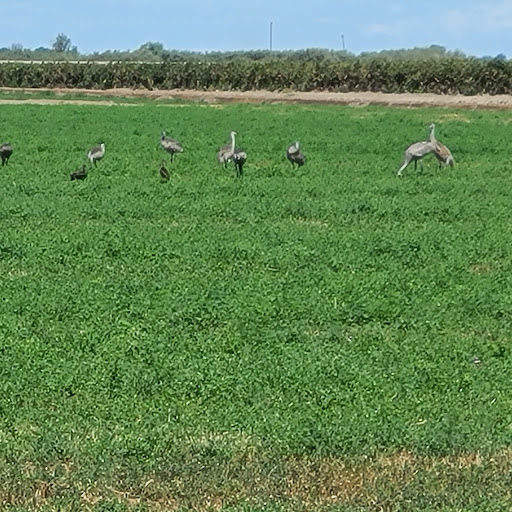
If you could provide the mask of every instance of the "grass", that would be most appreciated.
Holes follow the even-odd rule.
[[[0,132],[16,148],[9,164],[0,170],[0,268],[2,296],[0,307],[0,503],[15,510],[91,508],[97,510],[210,509],[237,510],[497,510],[510,508],[512,377],[510,342],[512,302],[511,255],[512,240],[508,150],[510,112],[230,104],[215,108],[194,104],[166,110],[148,101],[141,107],[3,105]],[[438,137],[450,147],[456,159],[456,169],[438,171],[435,159],[426,160],[424,172],[407,169],[402,180],[395,178],[406,145],[426,136],[426,125],[436,120]],[[215,152],[234,128],[249,156],[242,181],[216,163]],[[106,142],[106,156],[84,182],[69,182],[69,174],[84,162],[87,148],[101,141]],[[172,165],[157,143],[162,129],[183,142],[185,150]],[[288,143],[299,138],[309,164],[294,172],[283,156]],[[158,169],[163,158],[172,175],[169,184],[160,183]]]
[[[200,98],[188,100],[176,97],[168,97],[162,96],[153,98],[143,95],[133,95],[123,96],[121,92],[117,93],[107,94],[100,90],[96,91],[92,90],[85,92],[78,92],[72,89],[36,89],[0,88],[0,101],[6,101],[21,102],[23,101],[36,103],[38,101],[42,103],[46,100],[61,102],[69,102],[84,103],[88,105],[107,103],[110,105],[123,106],[142,106],[147,105],[173,107],[183,107],[193,105],[214,108],[221,108],[221,105],[216,103],[212,104]]]

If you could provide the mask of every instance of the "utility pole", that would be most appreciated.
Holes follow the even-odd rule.
[[[345,41],[344,34],[342,34],[341,37],[342,45],[342,49],[345,50]]]
[[[273,22],[270,22],[270,43],[269,48],[271,53],[273,49]]]

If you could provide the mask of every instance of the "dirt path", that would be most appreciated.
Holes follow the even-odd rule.
[[[470,96],[454,95],[416,94],[392,94],[364,92],[339,93],[331,92],[313,92],[223,91],[171,90],[166,91],[156,90],[152,91],[141,89],[136,90],[123,88],[103,90],[75,89],[17,88],[0,88],[1,92],[48,93],[56,93],[56,99],[29,98],[21,100],[7,99],[0,100],[1,104],[12,103],[55,104],[71,103],[76,104],[87,104],[120,105],[110,100],[91,100],[59,99],[58,95],[73,94],[85,94],[109,98],[113,97],[122,98],[152,98],[158,100],[178,99],[214,103],[230,102],[269,103],[306,103],[350,105],[354,106],[377,105],[408,107],[419,107],[434,106],[452,108],[465,108],[512,109],[512,96],[504,95],[491,96],[487,95]],[[132,102],[125,105],[134,105]]]

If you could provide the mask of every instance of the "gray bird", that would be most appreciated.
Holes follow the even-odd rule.
[[[233,154],[232,158],[236,168],[238,178],[243,176],[243,165],[246,163],[247,159],[247,155],[245,151],[241,148],[236,148]]]
[[[243,167],[247,160],[247,153],[241,148],[236,148],[236,138],[237,132],[233,131],[230,134],[231,142],[221,147],[218,152],[217,156],[219,163],[223,163],[226,168],[229,161],[233,161],[235,165],[237,176],[240,177],[243,175]]]
[[[231,141],[221,147],[218,151],[217,156],[219,163],[224,164],[225,168],[227,165],[233,158],[233,154],[235,150],[235,139],[237,132],[231,130],[230,135]]]
[[[299,141],[296,141],[287,148],[286,154],[287,158],[291,163],[293,168],[297,165],[299,167],[303,166],[307,161],[307,159],[300,149],[299,145]]]
[[[397,172],[397,176],[401,177],[404,169],[413,161],[415,170],[417,169],[417,162],[427,155],[435,152],[436,148],[436,143],[429,140],[426,141],[421,141],[413,144],[408,147],[405,152],[403,164],[402,165]],[[431,124],[429,128],[431,136],[435,129],[435,125]]]
[[[70,174],[70,177],[71,181],[76,180],[83,180],[87,178],[86,164],[83,164],[82,168],[79,169]]]
[[[96,146],[95,146],[88,151],[87,156],[91,163],[94,163],[95,167],[97,165],[97,161],[101,160],[104,156],[105,152],[105,145],[106,144],[102,143]]]
[[[3,143],[0,147],[0,155],[2,162],[2,166],[7,165],[9,160],[13,152],[12,144],[8,143]]]
[[[171,158],[171,162],[173,161],[175,153],[182,153],[183,149],[182,145],[175,139],[166,136],[165,130],[161,135],[160,145],[164,150],[170,154]]]

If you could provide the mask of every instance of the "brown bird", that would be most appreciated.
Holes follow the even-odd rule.
[[[435,126],[433,123],[431,126],[430,140],[435,146],[434,155],[439,162],[439,168],[440,170],[443,164],[448,165],[453,168],[454,164],[454,159],[449,149],[442,143],[436,139],[435,132]]]
[[[12,155],[13,151],[12,145],[9,143],[5,143],[1,145],[0,146],[0,155],[2,162],[2,166],[7,165],[10,157]]]
[[[170,176],[168,170],[165,168],[164,163],[162,160],[160,170],[160,175],[163,181],[169,181]]]
[[[439,162],[439,168],[441,168],[443,164],[447,165],[453,168],[454,164],[454,159],[449,149],[445,145],[438,141],[436,143],[436,148],[434,152],[435,156]]]
[[[76,180],[82,180],[86,179],[87,175],[86,166],[87,165],[83,164],[82,168],[79,169],[70,174],[70,177],[71,181]]]

